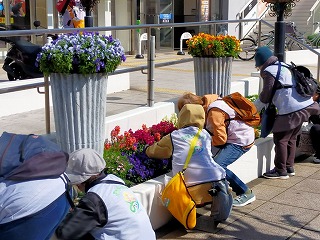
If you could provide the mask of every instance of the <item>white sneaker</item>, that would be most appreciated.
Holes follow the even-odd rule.
[[[320,159],[316,158],[314,158],[313,162],[317,164],[320,164]]]

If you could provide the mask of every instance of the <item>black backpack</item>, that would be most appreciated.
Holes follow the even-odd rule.
[[[285,65],[281,65],[290,69],[296,82],[296,90],[301,96],[306,97],[311,97],[315,94],[318,87],[318,83],[317,82],[313,77],[310,71],[307,67],[303,66],[297,66],[292,62],[291,61],[291,65],[287,66]]]

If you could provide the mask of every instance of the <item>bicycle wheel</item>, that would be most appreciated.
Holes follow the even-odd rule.
[[[288,50],[291,51],[299,50],[303,50],[304,48],[302,45],[295,41],[291,40],[290,39],[287,45],[288,45]]]
[[[262,34],[261,37],[261,46],[266,46],[272,51],[274,51],[274,31],[270,31],[270,32],[266,34]]]
[[[240,59],[246,61],[253,59],[255,55],[255,51],[257,47],[257,46],[254,40],[249,38],[244,38],[240,40],[240,45],[241,51],[238,56],[239,58]]]

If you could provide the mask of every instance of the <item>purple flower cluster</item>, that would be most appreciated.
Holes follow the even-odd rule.
[[[49,75],[51,73],[76,73],[81,74],[104,73],[108,74],[114,72],[119,65],[126,60],[123,47],[118,39],[115,39],[111,36],[100,35],[99,33],[87,32],[76,32],[69,34],[62,34],[56,39],[42,47],[42,51],[37,55],[36,64],[45,75]]]
[[[140,183],[150,179],[156,176],[158,176],[166,173],[170,171],[171,167],[170,163],[168,159],[161,159],[163,160],[149,158],[145,153],[146,152],[137,152],[134,154],[126,156],[128,157],[128,161],[131,163],[132,167],[128,172],[127,177],[127,179],[135,183]]]

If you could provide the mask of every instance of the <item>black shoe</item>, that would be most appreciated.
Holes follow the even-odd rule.
[[[287,174],[290,176],[295,176],[295,171],[293,167],[287,167]]]
[[[286,173],[281,173],[277,172],[275,168],[263,174],[264,177],[270,179],[288,179],[289,177],[290,176]]]

